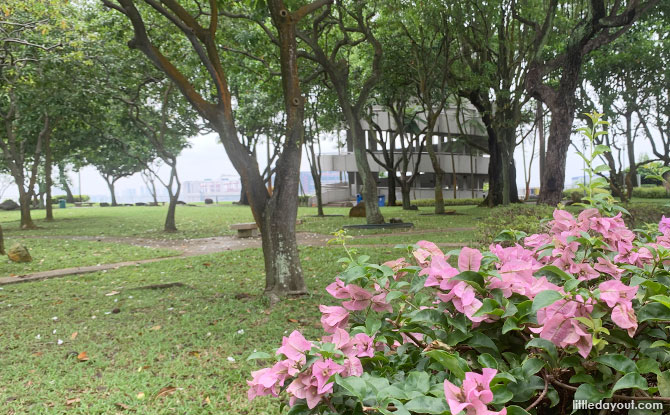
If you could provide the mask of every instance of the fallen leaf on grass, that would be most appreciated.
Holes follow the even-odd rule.
[[[89,358],[86,351],[83,351],[77,355],[77,359],[81,362],[88,361],[89,359]]]
[[[297,323],[300,322],[296,319],[290,318],[289,317],[288,322],[295,323]]]
[[[141,392],[137,394],[137,399],[142,400],[145,398],[145,393],[143,392]]]
[[[82,402],[80,398],[71,398],[66,400],[66,406],[70,406],[76,403]]]
[[[78,332],[73,332],[71,336],[70,335],[71,340],[75,340],[78,335]]]
[[[112,291],[104,295],[107,296],[112,296],[120,294],[120,292],[118,291]]]
[[[207,262],[206,262],[202,264],[204,265],[203,266],[207,267],[211,266],[211,263]]]
[[[157,330],[160,330],[161,328],[161,326],[159,325],[157,325],[152,327],[149,329],[155,331]]]
[[[176,392],[177,390],[177,388],[175,387],[169,386],[161,389],[160,390],[157,394],[156,397],[157,399],[162,397],[170,395]]]
[[[131,410],[130,406],[122,403],[115,403],[114,405],[118,408],[124,410]]]
[[[200,356],[200,352],[198,351],[190,351],[188,354],[191,356],[193,356],[197,358],[201,357]]]

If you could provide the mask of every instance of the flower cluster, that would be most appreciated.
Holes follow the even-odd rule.
[[[339,305],[320,305],[322,327],[327,334],[318,342],[309,342],[297,330],[284,338],[277,354],[281,359],[272,366],[252,373],[248,398],[264,395],[278,396],[285,389],[292,407],[301,402],[309,411],[322,405],[322,413],[354,414],[364,410],[373,413],[444,413],[474,415],[492,415],[529,412],[508,402],[528,402],[528,410],[541,404],[554,406],[556,397],[577,395],[603,399],[598,391],[625,378],[616,390],[627,387],[643,388],[645,373],[662,373],[661,363],[649,363],[660,356],[659,346],[670,348],[668,327],[653,327],[653,321],[670,321],[670,218],[662,218],[657,233],[644,242],[625,226],[620,213],[612,217],[602,216],[597,209],[585,209],[576,217],[566,210],[555,210],[543,233],[521,237],[510,243],[493,243],[486,252],[466,247],[447,254],[432,242],[422,241],[413,246],[408,260],[402,258],[379,265],[367,263],[367,258],[349,256],[347,268],[326,289]],[[644,346],[628,354],[626,337]],[[588,371],[602,363],[615,371]],[[627,356],[639,356],[646,363],[637,365]],[[585,388],[567,385],[574,381],[589,383]],[[560,394],[554,389],[566,387]]]

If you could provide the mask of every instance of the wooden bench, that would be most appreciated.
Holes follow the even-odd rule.
[[[258,234],[258,228],[256,223],[240,223],[236,224],[230,225],[230,229],[238,231],[237,236],[239,238],[247,238],[259,235]],[[296,219],[296,225],[303,224],[301,219]]]
[[[95,204],[92,202],[75,202],[75,207],[80,207],[84,206],[91,207]]]

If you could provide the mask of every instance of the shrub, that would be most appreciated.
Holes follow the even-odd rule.
[[[630,214],[629,216],[624,216],[624,219],[629,227],[634,228],[642,228],[646,224],[655,224],[659,222],[665,214],[666,215],[670,216],[670,207],[661,205],[657,203],[636,203],[625,206]]]
[[[462,199],[444,199],[444,206],[455,206],[474,205],[478,205],[483,202],[483,199],[471,198],[466,198]],[[430,207],[435,206],[435,199],[419,199],[417,200],[412,200],[410,204],[420,207]]]
[[[489,244],[497,235],[506,230],[511,230],[523,232],[528,235],[541,232],[543,230],[542,219],[550,216],[553,209],[546,205],[512,204],[514,205],[496,207],[490,210],[489,216],[482,221],[477,222],[477,236],[476,240],[483,244]]]
[[[632,196],[638,198],[653,198],[657,199],[664,198],[670,198],[670,195],[667,190],[664,186],[645,186],[633,188]]]
[[[283,338],[275,365],[253,372],[248,396],[289,394],[290,414],[461,414],[529,414],[568,412],[573,400],[627,403],[640,400],[661,403],[670,395],[670,326],[670,219],[663,218],[658,231],[640,239],[625,226],[620,213],[613,217],[602,217],[596,209],[586,209],[577,218],[564,210],[555,210],[547,232],[520,239],[512,246],[491,245],[487,253],[468,248],[445,254],[430,242],[419,241],[408,257],[378,265],[369,263],[369,257],[349,255],[346,268],[326,290],[342,304],[320,307],[322,325],[327,334],[319,341],[308,341],[298,330]],[[271,358],[265,353],[254,353],[250,358]]]
[[[210,198],[206,198],[204,201],[205,204],[212,204],[215,202]]]

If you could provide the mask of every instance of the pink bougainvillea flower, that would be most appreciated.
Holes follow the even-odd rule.
[[[344,366],[337,364],[331,359],[320,361],[318,361],[313,364],[311,369],[314,377],[316,379],[317,393],[322,395],[331,392],[333,387],[333,382],[329,381],[331,376],[344,372]]]
[[[330,306],[320,305],[319,308],[322,313],[321,322],[324,329],[327,333],[334,333],[337,328],[341,328],[346,327],[349,317],[349,312],[345,308],[338,306]]]
[[[587,263],[573,263],[568,267],[568,271],[572,274],[576,276],[579,281],[591,280],[597,278],[601,275]]]
[[[383,292],[376,295],[371,298],[371,307],[373,311],[380,312],[393,312],[393,307],[386,301],[386,297],[387,293]]]
[[[553,239],[551,235],[545,234],[534,234],[524,238],[524,245],[529,248],[538,249],[551,243]]]
[[[342,377],[357,376],[361,376],[364,372],[361,361],[356,356],[352,356],[344,360],[343,365],[344,369],[341,373]]]
[[[593,267],[595,270],[608,275],[616,279],[620,279],[623,272],[623,270],[614,265],[609,259],[601,257],[597,257],[597,263]]]
[[[552,226],[551,230],[554,234],[566,231],[570,231],[577,227],[577,223],[573,215],[566,211],[557,209],[553,213],[554,221],[552,221]]]
[[[638,286],[631,287],[624,284],[617,280],[604,281],[599,286],[601,300],[605,301],[609,308],[613,308],[615,305],[620,304],[628,306],[630,305],[638,290]]]
[[[479,250],[466,247],[461,249],[458,260],[458,266],[461,272],[466,271],[479,271],[481,263],[483,256]]]
[[[663,215],[658,227],[659,231],[660,232],[664,234],[668,233],[670,230],[670,218],[667,218]]]
[[[428,258],[432,259],[437,257],[441,257],[445,259],[448,259],[440,249],[434,243],[427,241],[423,240],[416,243],[419,248],[413,252],[413,254],[418,263],[424,266],[429,264]]]
[[[364,333],[359,333],[354,336],[354,342],[356,346],[356,357],[374,357],[375,348],[374,347],[374,339]]]
[[[612,310],[611,317],[613,322],[622,328],[626,330],[631,338],[634,337],[636,331],[638,326],[636,316],[631,306],[619,303]]]
[[[282,346],[277,350],[276,354],[282,354],[292,361],[300,362],[304,363],[306,359],[305,352],[310,351],[313,345],[310,341],[306,340],[302,334],[299,331],[295,330],[287,337],[283,337],[282,342]]]
[[[358,311],[366,309],[370,305],[372,296],[374,296],[369,291],[357,285],[353,284],[349,284],[347,287],[351,300],[342,303],[343,307],[349,310],[354,311]]]
[[[253,379],[251,381],[247,381],[249,388],[247,395],[250,401],[254,399],[255,397],[269,395],[278,396],[277,377],[271,368],[265,368],[251,373]]]
[[[345,286],[345,283],[337,276],[335,282],[331,283],[326,287],[326,291],[330,294],[335,298],[340,299],[346,299],[350,298],[349,292]]]
[[[404,277],[408,272],[399,272],[399,270],[405,268],[410,265],[405,259],[404,257],[394,260],[385,262],[383,265],[387,266],[393,270],[394,274],[393,278],[396,279]]]
[[[465,409],[467,415],[506,415],[506,408],[499,411],[491,411],[485,406],[493,400],[493,394],[490,388],[490,383],[496,374],[497,370],[488,368],[484,368],[481,374],[473,372],[467,372],[461,388],[456,386],[448,380],[444,380],[444,391],[446,400],[452,414],[458,414]]]
[[[308,407],[312,409],[318,405],[322,398],[322,394],[319,394],[316,379],[313,375],[311,370],[307,370],[307,371],[300,373],[286,389],[287,393],[292,395],[289,401],[289,405],[292,407],[297,399],[305,399]]]
[[[427,287],[435,286],[445,290],[447,289],[446,284],[450,278],[459,274],[459,271],[448,263],[444,257],[434,257],[430,262],[430,266],[420,271],[419,275],[424,275],[428,274],[428,277],[423,285]]]

